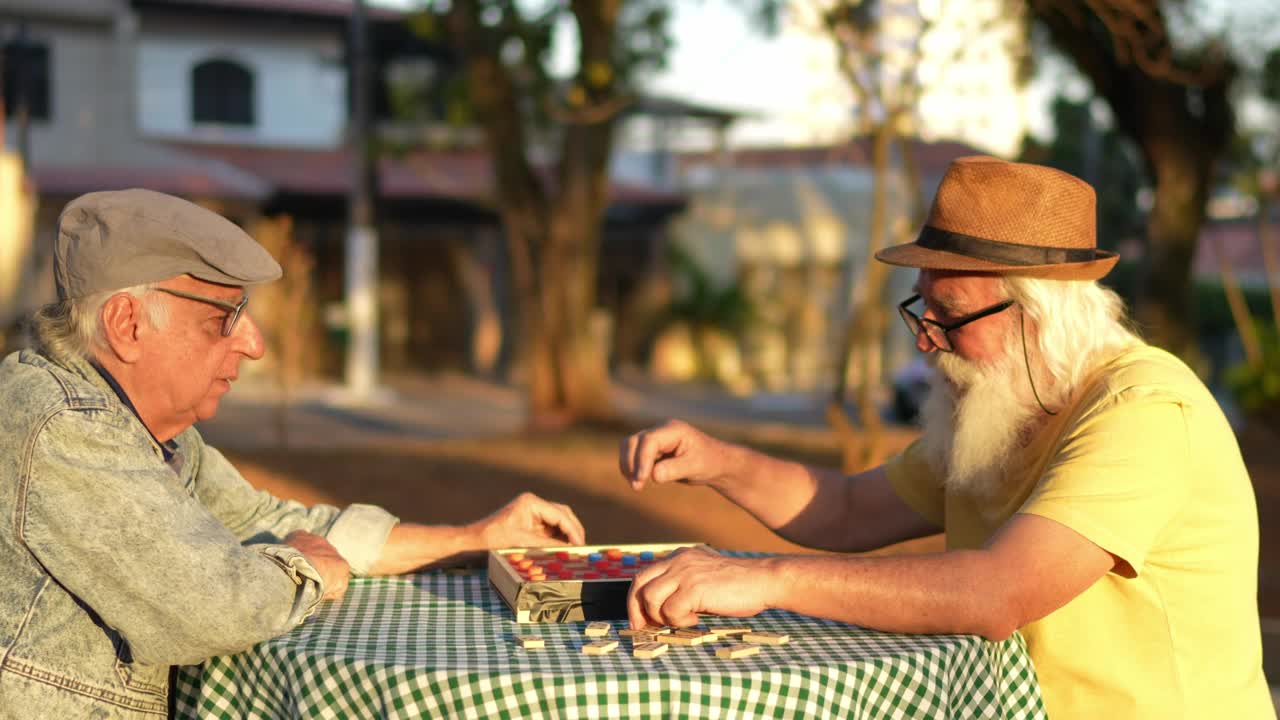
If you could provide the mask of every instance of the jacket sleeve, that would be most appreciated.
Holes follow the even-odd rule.
[[[377,559],[387,538],[398,519],[383,509],[372,505],[354,504],[340,511],[331,505],[319,504],[308,507],[298,502],[279,499],[266,491],[253,488],[218,450],[203,443],[197,432],[191,431],[193,442],[188,442],[186,452],[199,464],[195,471],[195,495],[241,542],[260,541],[277,542],[295,530],[304,530],[325,536],[351,566],[354,575],[365,575]]]
[[[287,632],[313,611],[322,593],[319,575],[296,549],[278,545],[245,545],[207,509],[187,493],[176,476],[147,446],[121,446],[119,428],[95,419],[93,410],[71,410],[54,413],[27,444],[17,522],[21,539],[55,580],[87,605],[128,642],[135,661],[151,664],[191,664],[214,656],[242,651],[261,641]]]

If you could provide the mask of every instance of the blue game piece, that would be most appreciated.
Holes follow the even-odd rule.
[[[588,561],[592,563],[598,562],[603,559],[603,554],[598,552],[588,554]]]
[[[631,555],[627,555],[622,558],[621,563],[624,567],[631,566],[635,566],[637,562],[636,556]]]
[[[640,560],[646,561],[650,561],[654,560],[654,553],[651,551],[643,551],[639,554]]]

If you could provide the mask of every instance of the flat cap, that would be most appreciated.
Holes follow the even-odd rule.
[[[117,290],[186,275],[214,283],[241,286],[277,280],[281,275],[281,268],[266,250],[235,224],[211,211],[176,197],[144,189],[88,193],[69,202],[59,217],[54,249],[54,273],[59,300],[83,297],[98,292]]]

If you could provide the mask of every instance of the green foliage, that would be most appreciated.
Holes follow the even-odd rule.
[[[1276,48],[1269,51],[1264,62],[1260,79],[1260,91],[1263,96],[1274,103],[1280,103],[1280,48]]]
[[[1191,289],[1195,311],[1194,328],[1196,336],[1202,338],[1219,337],[1236,333],[1236,329],[1223,284],[1218,281],[1198,280]],[[1115,290],[1132,309],[1137,287],[1139,269],[1136,263],[1122,260],[1101,282]],[[1273,324],[1269,291],[1265,288],[1241,288],[1252,317],[1259,323]]]
[[[682,321],[695,329],[720,329],[735,335],[742,332],[756,315],[750,299],[737,282],[722,288],[717,288],[709,275],[685,249],[673,244],[668,247],[668,266],[672,272],[678,292],[676,297],[665,312],[666,325]]]
[[[579,45],[583,31],[573,3],[548,0],[521,3],[514,0],[476,0],[476,11],[484,47],[466,47],[458,44],[458,38],[452,37],[447,16],[453,3],[443,0],[425,0],[407,22],[409,29],[421,38],[445,45],[453,45],[463,58],[476,53],[494,53],[507,68],[531,127],[546,128],[555,125],[555,120],[547,111],[554,103],[565,102],[571,107],[637,91],[646,74],[664,68],[672,43],[669,25],[673,0],[624,0],[613,38],[590,37],[585,40],[594,46],[607,45],[608,61],[578,67],[571,78],[553,77],[551,67],[556,42],[566,42],[566,27],[579,34]],[[475,114],[466,95],[465,84],[444,79],[445,117],[453,125],[473,123]],[[413,118],[414,110],[403,103],[396,108],[400,117]]]
[[[1271,323],[1255,323],[1262,351],[1262,362],[1257,368],[1244,363],[1227,370],[1226,381],[1240,406],[1249,414],[1270,419],[1280,418],[1280,337]]]
[[[1020,159],[1060,169],[1090,182],[1098,192],[1098,245],[1106,249],[1115,249],[1120,241],[1142,231],[1143,215],[1137,204],[1137,194],[1144,181],[1144,174],[1132,142],[1112,128],[1101,126],[1094,118],[1090,100],[1076,102],[1059,95],[1052,101],[1051,110],[1056,133],[1048,144],[1041,144],[1029,138],[1025,138]]]

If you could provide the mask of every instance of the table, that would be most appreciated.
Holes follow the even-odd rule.
[[[1045,718],[1036,677],[1020,634],[998,644],[973,636],[920,636],[889,634],[773,610],[744,622],[728,618],[706,618],[706,625],[747,624],[755,629],[788,633],[792,642],[744,659],[724,660],[714,657],[714,646],[674,647],[653,661],[633,658],[626,637],[614,653],[603,656],[582,655],[584,623],[518,625],[481,570],[462,574],[441,571],[393,578],[353,579],[344,601],[323,604],[317,614],[291,632],[238,655],[221,657],[179,671],[174,692],[179,717],[222,718],[594,718],[598,717],[795,718]],[[524,651],[513,642],[514,634],[536,634],[546,639],[546,649]]]

